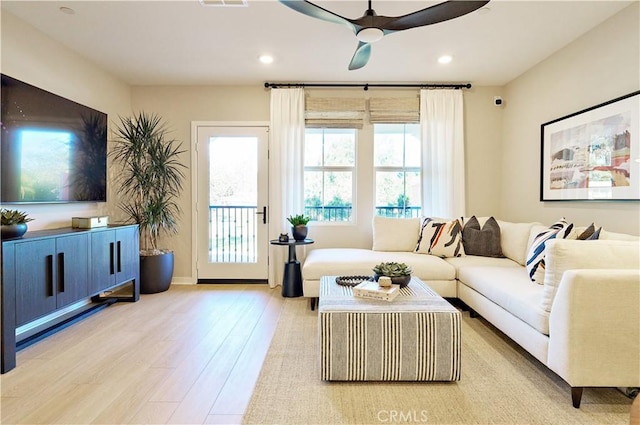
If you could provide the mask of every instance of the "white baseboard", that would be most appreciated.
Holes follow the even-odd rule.
[[[197,280],[193,278],[189,277],[173,277],[172,280],[172,284],[183,285],[193,285],[197,284]]]

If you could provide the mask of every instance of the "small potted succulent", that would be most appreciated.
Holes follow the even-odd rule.
[[[12,210],[4,208],[0,210],[0,235],[1,239],[21,238],[26,233],[27,229],[27,222],[34,220],[28,217],[27,213],[17,210]]]
[[[376,282],[380,276],[386,276],[391,278],[392,284],[397,284],[401,287],[404,287],[408,285],[411,279],[412,268],[404,263],[390,262],[378,263],[373,269]]]
[[[292,235],[296,241],[302,241],[307,237],[308,231],[307,223],[310,221],[310,217],[301,214],[297,215],[290,215],[287,219],[292,227]]]

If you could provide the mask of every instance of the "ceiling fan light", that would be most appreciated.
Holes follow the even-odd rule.
[[[367,43],[372,43],[378,41],[383,38],[384,32],[378,28],[370,27],[368,28],[364,28],[357,33],[356,36],[359,41]]]

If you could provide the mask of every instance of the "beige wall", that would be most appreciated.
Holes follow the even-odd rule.
[[[540,126],[544,123],[632,92],[640,88],[640,3],[635,3],[506,85],[504,89],[505,104],[502,141],[502,192],[501,215],[505,220],[520,221],[539,221],[550,224],[562,216],[579,225],[587,225],[594,221],[609,231],[640,234],[640,210],[638,202],[539,202],[540,150]]]
[[[105,72],[9,13],[3,10],[1,18],[1,47],[2,53],[1,72],[5,74],[108,114],[110,122],[118,114],[128,114],[130,110],[130,88]],[[20,205],[15,207],[27,212],[35,220],[29,223],[29,229],[33,230],[54,228],[70,226],[72,216],[91,216],[108,214],[109,209],[105,203],[78,203],[74,204],[62,204]]]

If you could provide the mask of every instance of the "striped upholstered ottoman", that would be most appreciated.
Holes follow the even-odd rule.
[[[351,287],[335,284],[335,276],[323,276],[320,283],[319,320],[319,332],[321,379],[341,381],[454,381],[460,379],[461,333],[461,313],[417,278],[413,277],[409,285],[401,290],[400,294],[391,302],[359,298],[353,296]]]

